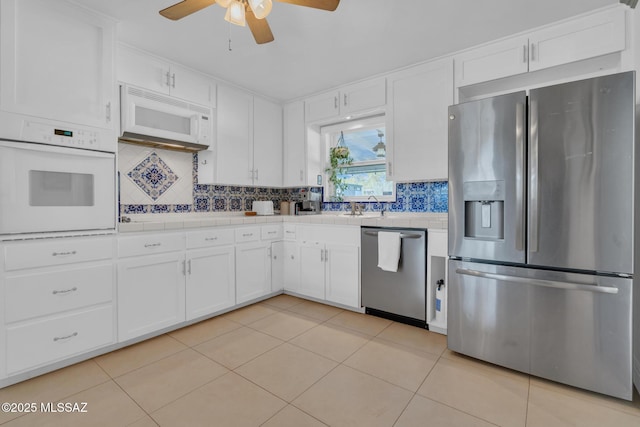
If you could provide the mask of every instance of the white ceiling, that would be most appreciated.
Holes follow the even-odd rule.
[[[335,13],[275,2],[268,20],[276,41],[263,45],[256,45],[249,29],[230,25],[224,19],[224,8],[214,5],[178,21],[169,21],[157,12],[179,0],[75,0],[76,2],[115,18],[119,21],[119,40],[277,100],[289,100],[432,58],[618,2],[612,0],[342,0]],[[230,34],[232,50],[228,50]]]

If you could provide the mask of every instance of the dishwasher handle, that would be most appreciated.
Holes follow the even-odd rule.
[[[418,239],[422,237],[422,235],[420,234],[414,234],[400,233],[400,238],[403,239],[407,238],[408,239]],[[378,231],[364,231],[364,234],[371,236],[376,236],[377,238],[378,232]]]

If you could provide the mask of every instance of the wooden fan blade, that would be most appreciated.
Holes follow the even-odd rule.
[[[245,17],[246,21],[252,33],[257,44],[264,44],[269,42],[274,41],[274,37],[272,33],[269,25],[265,19],[257,19],[251,9],[247,7]]]
[[[340,0],[275,0],[275,1],[297,5],[302,6],[325,10],[330,11],[334,11],[338,7]]]
[[[163,16],[169,19],[174,20],[178,20],[211,5],[215,4],[215,0],[184,0],[180,2],[164,9],[158,12]]]

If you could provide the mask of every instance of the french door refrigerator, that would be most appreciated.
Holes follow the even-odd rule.
[[[634,292],[634,203],[639,203],[634,144],[635,98],[635,72],[629,72],[529,90],[465,103],[449,107],[449,275],[448,347],[454,351],[530,374],[631,401],[633,388],[633,363],[632,333],[640,331],[640,317],[632,315]],[[635,383],[640,385],[640,351],[636,348]]]

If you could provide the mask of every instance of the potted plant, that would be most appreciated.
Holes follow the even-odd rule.
[[[330,197],[333,201],[339,202],[344,201],[342,195],[348,186],[339,175],[343,174],[346,167],[352,164],[353,160],[350,155],[349,148],[343,145],[344,141],[345,140],[342,131],[336,147],[331,147],[329,154],[329,166],[324,170],[328,175],[328,181],[332,183],[334,190],[334,195]]]

